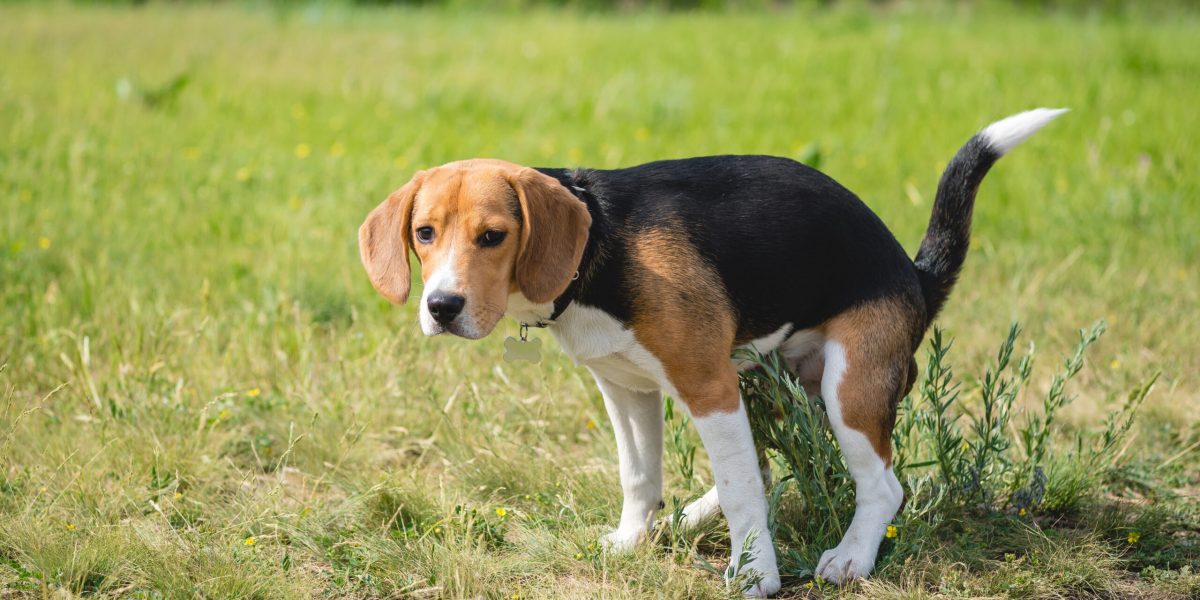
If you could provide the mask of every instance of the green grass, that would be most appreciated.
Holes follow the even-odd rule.
[[[465,157],[494,156],[525,164],[613,167],[668,157],[747,151],[805,158],[861,195],[914,251],[922,235],[940,169],[971,132],[995,119],[1040,104],[1074,109],[996,166],[980,193],[972,255],[939,324],[955,342],[950,358],[962,387],[949,411],[965,424],[980,413],[982,375],[1013,320],[1025,326],[1016,353],[1035,340],[1042,361],[1013,405],[1022,418],[1041,415],[1059,356],[1069,356],[1079,328],[1104,318],[1109,332],[1091,348],[1050,431],[1056,458],[1070,455],[1078,436],[1093,444],[1129,392],[1161,373],[1134,426],[1096,478],[1050,477],[1073,501],[1015,516],[1010,505],[968,508],[918,540],[902,531],[873,581],[837,591],[793,577],[784,593],[877,597],[1188,597],[1200,594],[1200,362],[1200,179],[1193,162],[1200,131],[1200,15],[1118,17],[1016,12],[1002,7],[746,14],[475,14],[344,8],[246,9],[231,7],[74,8],[7,4],[0,11],[0,590],[21,598],[69,592],[120,597],[726,597],[721,580],[693,563],[724,560],[723,526],[646,545],[632,556],[606,556],[594,544],[620,514],[615,452],[601,401],[587,374],[555,351],[538,367],[499,361],[509,321],[485,342],[421,338],[412,305],[396,310],[373,292],[358,262],[354,232],[366,212],[419,168]],[[685,501],[711,481],[702,449],[689,476],[694,432],[672,424],[667,495]],[[782,498],[780,526],[845,518]]]

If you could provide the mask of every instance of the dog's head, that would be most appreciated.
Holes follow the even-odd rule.
[[[504,161],[478,159],[456,162],[416,173],[410,181],[391,195],[369,214],[359,230],[360,255],[373,285],[389,302],[405,303],[410,289],[409,249],[418,256],[424,287],[419,309],[421,328],[427,336],[447,332],[474,340],[488,335],[507,309],[509,294],[519,293],[533,303],[548,303],[565,291],[580,262],[592,220],[586,206],[551,176]]]

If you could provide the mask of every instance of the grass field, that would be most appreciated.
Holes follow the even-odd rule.
[[[693,563],[724,560],[721,524],[683,539],[647,544],[633,556],[607,556],[594,543],[619,516],[616,452],[600,397],[586,374],[555,351],[538,367],[502,363],[501,339],[517,329],[510,320],[484,342],[421,337],[412,305],[396,309],[374,293],[358,261],[355,234],[365,213],[419,168],[465,157],[494,156],[525,164],[615,167],[661,158],[720,153],[767,153],[805,159],[859,193],[914,252],[923,232],[940,170],[962,142],[989,121],[1038,105],[1074,109],[1000,163],[980,191],[972,250],[961,281],[940,320],[962,388],[954,410],[975,414],[981,374],[1014,320],[1025,327],[1018,351],[1035,341],[1040,361],[1016,407],[1035,415],[1079,329],[1103,318],[1109,331],[1092,349],[1051,432],[1067,458],[1078,434],[1090,442],[1129,391],[1162,373],[1111,463],[1076,502],[1053,509],[975,511],[918,537],[901,526],[873,581],[837,590],[798,575],[785,581],[785,596],[1198,598],[1200,586],[1200,180],[1194,157],[1200,133],[1200,14],[1131,17],[1017,13],[1003,7],[750,14],[454,14],[380,9],[100,8],[0,5],[0,597],[544,597],[727,597],[721,579]],[[685,500],[702,492],[709,476],[702,452],[689,479],[682,456],[695,434],[679,427],[668,448],[668,496]]]

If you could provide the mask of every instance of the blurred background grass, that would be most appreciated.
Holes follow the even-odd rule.
[[[1200,331],[1195,308],[1200,297],[1200,182],[1192,156],[1200,131],[1200,15],[1183,4],[1020,3],[807,4],[762,10],[665,11],[591,10],[478,11],[327,3],[185,4],[134,6],[8,4],[0,6],[0,388],[6,408],[0,423],[0,538],[0,581],[57,581],[70,589],[112,592],[131,580],[210,594],[388,593],[430,587],[452,595],[530,590],[546,594],[601,585],[616,595],[666,589],[670,595],[720,594],[719,586],[684,566],[645,559],[572,561],[619,511],[614,453],[600,399],[585,375],[559,355],[538,367],[514,368],[497,360],[509,322],[483,343],[420,336],[413,307],[393,308],[372,292],[358,262],[354,233],[366,212],[419,168],[467,157],[494,156],[529,165],[615,167],[657,159],[720,153],[774,153],[816,164],[872,205],[910,251],[920,243],[940,171],[963,140],[994,119],[1035,106],[1069,106],[1073,111],[1000,163],[980,191],[971,256],[940,324],[956,338],[956,362],[977,371],[1014,319],[1054,357],[1070,348],[1077,329],[1103,317],[1110,326],[1081,379],[1067,421],[1080,431],[1096,426],[1099,412],[1156,371],[1163,373],[1128,456],[1194,499],[1200,424]],[[508,506],[519,549],[394,544],[399,508],[415,506],[414,523],[461,506]],[[96,568],[70,577],[81,547],[94,549]],[[131,560],[101,568],[112,551]]]

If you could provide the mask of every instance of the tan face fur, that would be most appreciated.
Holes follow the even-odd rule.
[[[579,264],[591,220],[585,205],[551,177],[506,161],[479,159],[451,163],[419,173],[370,213],[359,232],[361,258],[376,289],[395,304],[405,302],[409,289],[408,250],[413,250],[420,263],[424,288],[419,309],[421,328],[427,336],[447,332],[474,340],[488,335],[506,311],[509,294],[519,292],[534,303],[549,302],[563,292]],[[451,297],[462,299],[461,312],[448,321],[438,302]]]

